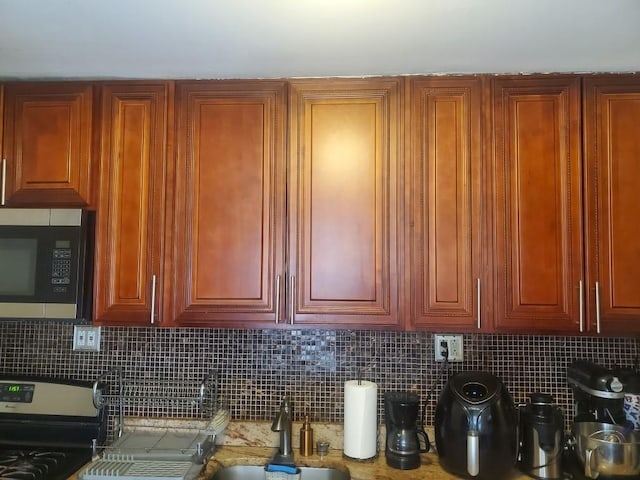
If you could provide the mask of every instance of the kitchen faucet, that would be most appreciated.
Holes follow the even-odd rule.
[[[289,396],[285,393],[280,405],[279,411],[274,420],[271,427],[272,431],[280,433],[280,444],[278,450],[274,456],[271,464],[294,465],[293,456],[292,441],[292,410]]]

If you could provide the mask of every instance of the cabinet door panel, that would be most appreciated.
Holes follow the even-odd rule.
[[[176,210],[174,260],[175,292],[174,317],[178,324],[234,325],[276,322],[276,277],[283,274],[284,195],[283,122],[284,86],[282,82],[245,83],[241,82],[180,84],[178,88],[179,108],[178,153],[176,172]]]
[[[398,135],[400,82],[395,80],[349,81],[326,80],[322,81],[297,81],[292,84],[290,214],[290,270],[295,280],[292,302],[294,322],[300,324],[395,326],[399,324],[398,309],[397,235],[398,209]]]
[[[67,83],[63,84],[10,84],[6,88],[5,130],[3,156],[7,162],[7,205],[53,205],[85,206],[90,203],[91,183],[92,87],[86,84]]]
[[[310,117],[310,183],[306,214],[311,220],[308,233],[311,272],[310,301],[329,301],[342,298],[365,303],[376,302],[376,283],[381,280],[376,277],[375,266],[381,264],[381,251],[375,249],[376,225],[381,223],[380,213],[371,202],[380,186],[376,179],[381,179],[381,174],[375,170],[381,164],[375,153],[380,150],[376,135],[376,108],[380,107],[374,103],[359,104],[314,105]]]
[[[495,215],[496,329],[574,331],[578,329],[580,305],[579,287],[583,272],[581,204],[581,175],[579,77],[555,77],[523,79],[494,79],[493,91],[495,156],[494,161]]]
[[[197,216],[194,247],[198,253],[192,274],[194,303],[237,301],[260,298],[263,280],[261,274],[263,246],[262,241],[262,219],[264,188],[263,167],[263,104],[229,105],[208,103],[194,106],[199,112],[199,121],[195,125],[194,137],[200,141],[197,147],[200,160],[215,159],[221,160],[200,164],[194,174],[194,209]],[[242,141],[230,141],[242,131]]]
[[[163,285],[162,274],[166,163],[167,104],[168,88],[167,84],[107,84],[102,87],[102,136],[99,210],[96,240],[96,295],[95,321],[102,324],[151,324],[152,302],[156,302],[153,322],[163,318],[159,300]],[[152,298],[154,275],[156,296]]]
[[[431,78],[411,80],[411,134],[410,143],[412,151],[411,180],[413,184],[413,238],[411,255],[413,312],[415,325],[421,327],[448,328],[476,328],[478,319],[477,287],[482,257],[480,241],[481,197],[481,144],[480,140],[481,102],[482,86],[479,78],[457,79]]]
[[[596,325],[595,301],[593,294],[590,300],[591,324],[594,329],[604,333],[640,331],[640,290],[638,284],[640,273],[640,224],[633,220],[637,215],[640,188],[640,76],[596,76],[585,79],[585,130],[586,160],[589,167],[587,180],[589,215],[590,293],[597,281],[600,289],[600,326]]]

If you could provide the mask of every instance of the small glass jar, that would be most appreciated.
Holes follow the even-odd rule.
[[[318,441],[316,444],[316,450],[321,459],[322,458],[328,455],[329,451],[329,442],[323,441]]]

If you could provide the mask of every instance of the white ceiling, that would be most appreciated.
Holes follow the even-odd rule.
[[[0,0],[0,78],[252,78],[318,76],[355,76],[434,73],[573,72],[640,71],[640,0]]]

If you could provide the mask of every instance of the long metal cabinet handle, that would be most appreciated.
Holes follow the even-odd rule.
[[[295,276],[291,274],[290,279],[290,305],[291,309],[290,312],[291,314],[290,319],[290,323],[292,326],[295,322]]]
[[[601,332],[601,328],[600,307],[600,292],[599,283],[597,280],[595,283],[595,292],[596,314],[596,329],[598,334],[602,333]]]
[[[0,201],[0,205],[4,206],[5,204],[6,186],[6,159],[2,159],[1,176],[1,184]]]
[[[151,306],[150,323],[153,324],[155,323],[156,291],[156,274],[152,275],[151,286]]]
[[[277,274],[276,279],[275,300],[276,304],[275,305],[275,322],[276,326],[279,322],[280,314],[280,288],[281,276]]]
[[[477,328],[480,329],[481,327],[481,279],[477,277]]]
[[[584,287],[583,282],[581,279],[579,282],[579,331],[582,333],[584,330]]]

